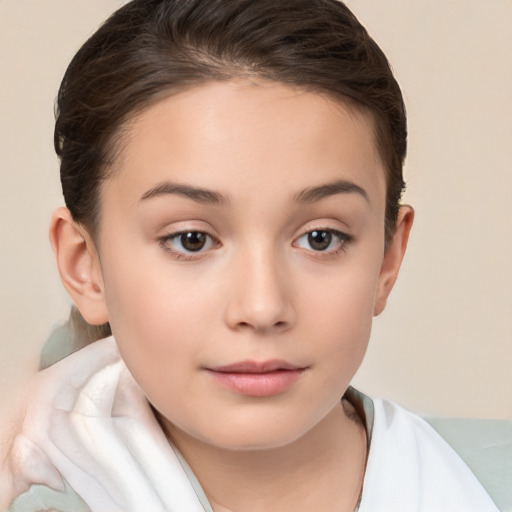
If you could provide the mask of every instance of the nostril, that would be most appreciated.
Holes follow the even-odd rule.
[[[242,321],[237,323],[237,328],[242,330],[249,329],[253,329],[257,331],[262,331],[282,330],[287,328],[289,322],[283,321],[278,321],[272,324],[260,325],[254,324],[254,325],[249,322]]]
[[[270,329],[277,332],[281,332],[287,330],[290,324],[286,321],[279,321],[275,323],[274,323],[272,328]]]

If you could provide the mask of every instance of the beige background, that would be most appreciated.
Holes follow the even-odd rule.
[[[403,88],[409,113],[410,145],[406,174],[409,186],[405,199],[416,208],[417,218],[403,270],[386,312],[376,320],[369,353],[354,383],[369,394],[388,397],[418,412],[437,415],[512,418],[512,231],[511,227],[512,155],[512,103],[510,99],[512,35],[512,2],[508,0],[385,0],[352,0],[348,3],[388,55]],[[62,203],[58,179],[58,165],[52,149],[53,101],[66,64],[87,36],[121,2],[112,0],[0,0],[0,418],[0,428],[18,401],[23,386],[37,367],[38,352],[53,325],[66,318],[70,304],[59,282],[46,234],[51,211]]]

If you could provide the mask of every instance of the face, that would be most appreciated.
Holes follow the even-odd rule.
[[[273,83],[228,82],[208,84],[164,99],[139,115],[128,128],[114,172],[102,187],[98,253],[108,319],[124,360],[148,398],[172,428],[201,441],[228,449],[254,449],[281,446],[303,436],[335,408],[364,356],[370,333],[371,321],[381,294],[384,243],[385,171],[375,148],[371,121],[360,112],[323,96]]]

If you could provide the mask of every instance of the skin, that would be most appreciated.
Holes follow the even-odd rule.
[[[385,172],[374,141],[372,119],[352,107],[317,94],[275,83],[235,81],[207,84],[161,100],[129,122],[112,176],[101,186],[101,225],[97,241],[72,221],[67,209],[58,209],[52,221],[51,236],[63,282],[85,318],[94,325],[109,321],[123,359],[156,410],[167,434],[189,461],[216,511],[311,510],[353,510],[362,485],[366,452],[365,429],[348,417],[340,400],[363,358],[370,334],[372,317],[381,312],[397,276],[413,217],[412,209],[402,206],[395,236],[386,246],[384,240]],[[206,369],[245,360],[264,361],[282,359],[303,369],[297,381],[283,392],[264,397],[247,396],[220,386]],[[199,251],[186,251],[178,232],[207,233],[205,246]],[[307,234],[319,229],[332,242],[320,251]]]

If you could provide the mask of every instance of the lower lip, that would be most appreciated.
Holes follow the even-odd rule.
[[[211,370],[207,370],[210,375],[218,384],[227,389],[236,393],[248,396],[259,397],[264,397],[273,396],[283,392],[292,386],[301,376],[303,369],[297,369],[295,370],[279,370],[263,373],[243,373],[219,372]]]

